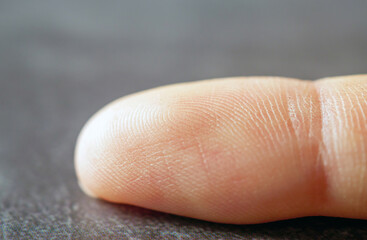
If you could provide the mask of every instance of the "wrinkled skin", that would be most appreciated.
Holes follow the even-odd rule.
[[[264,222],[313,215],[335,216],[353,218],[367,218],[367,130],[367,75],[356,75],[308,81],[275,77],[256,77],[217,79],[166,86],[123,97],[106,106],[90,119],[79,136],[75,156],[76,171],[82,188],[88,194],[108,201],[133,205],[185,216],[217,222],[243,224]]]

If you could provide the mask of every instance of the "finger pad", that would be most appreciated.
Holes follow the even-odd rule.
[[[312,214],[319,202],[325,201],[323,193],[327,183],[317,157],[321,126],[320,119],[320,109],[316,92],[309,83],[293,80],[267,78],[237,79],[198,83],[182,86],[167,87],[118,101],[96,115],[82,132],[77,149],[77,169],[80,180],[99,197],[116,202],[132,204],[163,211],[220,222],[249,223],[294,217]]]

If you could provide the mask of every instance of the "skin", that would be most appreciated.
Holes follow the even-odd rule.
[[[322,79],[315,82],[276,77],[256,77],[217,79],[166,86],[126,96],[111,103],[98,112],[87,122],[78,139],[75,155],[76,172],[82,189],[89,195],[113,202],[133,205],[165,212],[222,223],[251,224],[299,217],[319,215],[367,219],[367,99],[367,75],[356,75]]]

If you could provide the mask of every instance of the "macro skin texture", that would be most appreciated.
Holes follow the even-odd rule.
[[[366,184],[366,116],[367,104],[365,100],[367,76],[359,75],[318,80],[314,82],[276,77],[254,77],[219,79],[172,85],[142,92],[119,99],[106,106],[90,119],[79,136],[75,156],[76,171],[82,188],[90,195],[113,202],[135,205],[165,212],[217,222],[244,224],[264,222],[304,216],[319,215],[366,218]]]
[[[325,209],[325,215],[332,215],[359,218],[367,218],[367,178],[366,174],[367,160],[367,133],[366,129],[367,119],[367,103],[366,99],[367,89],[367,75],[361,76],[356,76],[338,77],[322,80],[315,83],[318,88],[323,116],[322,140],[321,142],[323,151],[321,153],[327,175],[328,183],[327,193],[331,199]]]

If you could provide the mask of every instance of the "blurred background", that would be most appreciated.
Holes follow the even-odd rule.
[[[286,238],[293,234],[294,238],[315,239],[316,235],[331,239],[338,236],[355,238],[366,233],[365,222],[354,220],[339,220],[327,218],[311,218],[254,226],[235,226],[215,224],[168,215],[132,207],[114,205],[90,199],[79,191],[73,167],[73,155],[75,140],[82,126],[91,115],[105,104],[124,95],[160,85],[211,78],[248,75],[275,75],[306,79],[315,79],[329,76],[367,73],[367,1],[317,0],[298,1],[286,0],[225,0],[164,0],[154,1],[128,0],[114,1],[76,0],[52,1],[0,0],[0,230],[0,239],[29,238],[88,238],[117,237],[135,239],[159,238],[164,239],[220,238],[224,239],[259,238]]]

